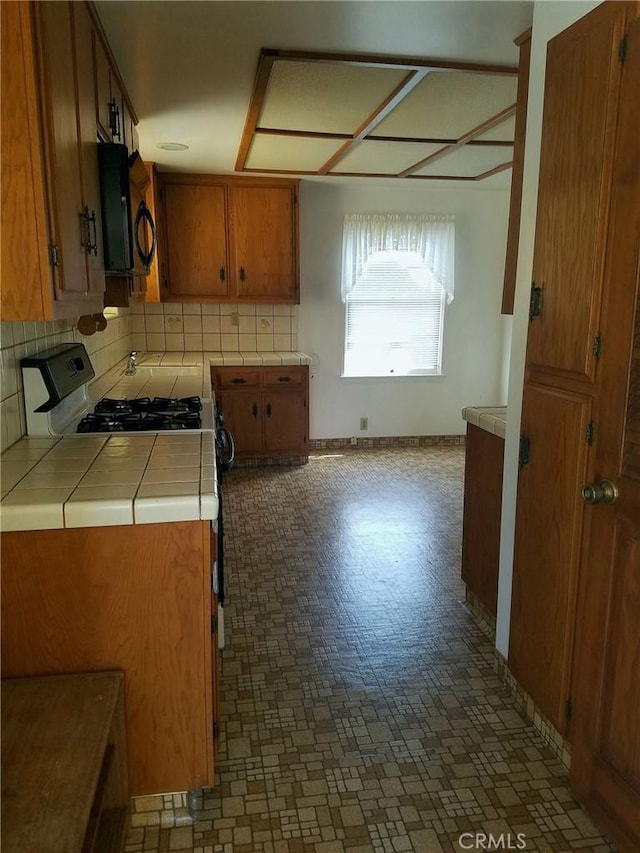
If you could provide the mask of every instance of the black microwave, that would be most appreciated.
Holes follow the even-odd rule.
[[[155,225],[150,211],[145,202],[140,180],[133,180],[133,175],[137,172],[147,173],[137,151],[129,156],[126,145],[114,143],[98,143],[98,150],[104,260],[105,272],[115,274],[128,274],[147,275],[155,253],[156,241]]]

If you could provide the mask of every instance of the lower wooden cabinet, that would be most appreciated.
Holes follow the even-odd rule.
[[[462,578],[468,588],[495,618],[497,610],[497,596],[499,561],[504,449],[504,439],[468,422],[466,438],[463,529],[462,560]]]
[[[124,685],[131,796],[200,788],[213,785],[217,647],[215,599],[212,595],[212,561],[215,557],[215,542],[209,521],[188,522],[3,533],[1,544],[2,578],[2,678],[118,670],[124,672]]]
[[[5,853],[45,850],[49,853],[121,853],[127,824],[129,801],[122,672],[108,672],[77,675],[2,680],[2,848]]]
[[[233,434],[238,457],[293,456],[306,456],[308,452],[308,365],[281,367],[271,366],[260,368],[217,367],[212,369],[212,381],[215,392],[218,409],[222,411],[226,425]]]

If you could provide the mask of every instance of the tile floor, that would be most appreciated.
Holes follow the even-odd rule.
[[[494,670],[492,646],[467,611],[459,577],[463,465],[462,447],[316,454],[304,468],[236,469],[226,481],[229,645],[222,656],[222,737],[215,788],[199,794],[194,826],[132,829],[125,852],[267,853],[379,853],[511,849],[558,852],[613,850],[570,796],[564,769],[520,715]],[[503,846],[486,848],[492,837]]]

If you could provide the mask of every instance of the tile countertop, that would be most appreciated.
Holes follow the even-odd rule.
[[[255,366],[311,364],[311,357],[302,352],[178,352],[150,353],[140,353],[137,372],[133,377],[124,375],[125,359],[90,385],[91,398],[98,400],[105,396],[120,398],[143,396],[183,397],[192,396],[211,397],[210,366]],[[154,366],[160,369],[154,373]]]
[[[504,439],[506,431],[507,406],[499,406],[497,407],[466,407],[462,409],[462,416],[464,420],[484,430],[494,434]]]
[[[5,531],[139,524],[178,521],[215,519],[219,511],[212,430],[192,433],[165,432],[124,435],[75,435],[47,438],[23,438],[5,451],[0,458],[1,503],[0,508],[0,530]],[[106,396],[121,398],[164,396],[168,397],[211,396],[210,366],[310,364],[310,357],[301,352],[280,352],[268,353],[171,352],[167,353],[142,353],[135,376],[125,376],[126,358],[90,385],[89,392],[94,401]]]

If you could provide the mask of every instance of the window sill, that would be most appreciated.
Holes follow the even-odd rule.
[[[346,374],[342,373],[339,378],[346,380],[373,380],[377,381],[382,380],[398,380],[402,379],[411,380],[442,380],[446,378],[446,374],[442,373],[438,374],[422,374],[418,373],[406,374],[394,374],[366,375]]]

